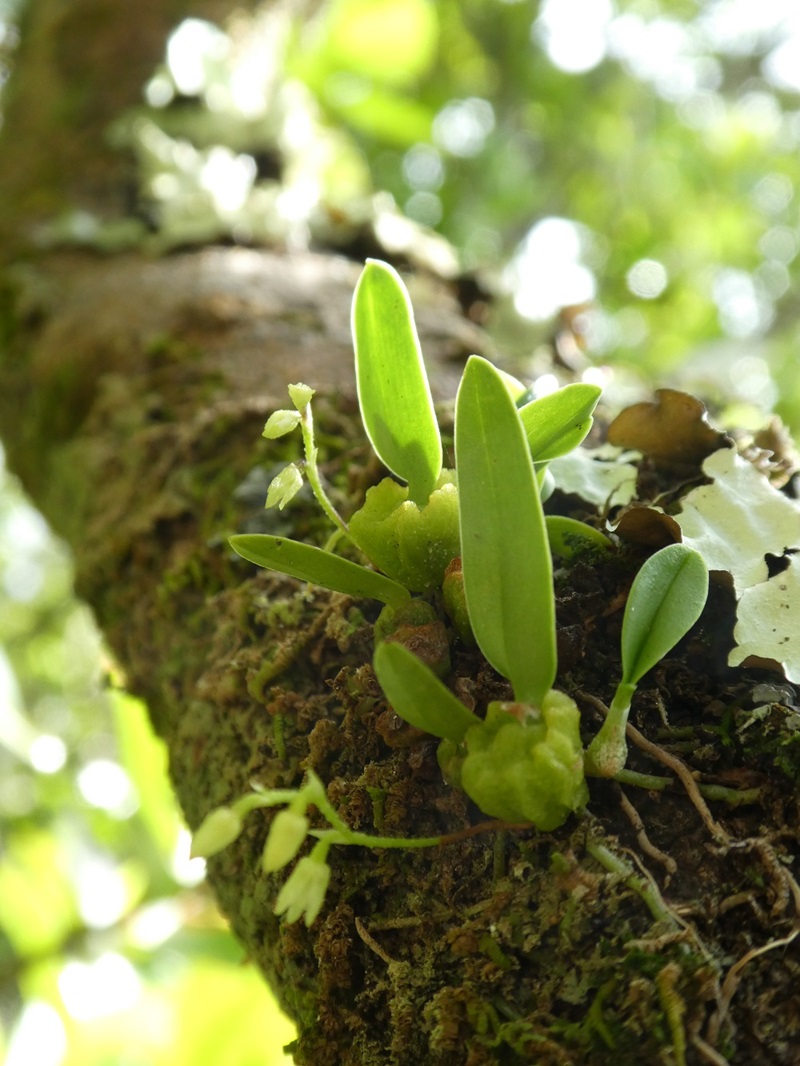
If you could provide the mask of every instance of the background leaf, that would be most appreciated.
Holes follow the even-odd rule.
[[[774,660],[780,664],[787,679],[795,684],[800,684],[800,640],[796,639],[800,631],[800,558],[796,553],[788,556],[787,568],[768,580],[745,589],[737,605],[737,621],[734,631],[736,646],[730,653],[728,661],[731,666],[741,665],[750,656]]]
[[[467,364],[457,398],[455,444],[460,503],[462,559],[465,593],[472,627],[479,646],[490,663],[511,681],[517,699],[537,706],[553,683],[556,670],[555,622],[551,556],[528,443],[516,409],[506,387],[490,362],[472,355]]]

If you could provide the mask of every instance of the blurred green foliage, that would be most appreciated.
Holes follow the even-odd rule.
[[[144,241],[156,250],[222,238],[243,242],[333,246],[358,259],[379,245],[450,273],[473,272],[493,297],[487,319],[508,353],[524,356],[559,333],[562,353],[577,373],[593,367],[605,383],[632,371],[645,381],[692,384],[712,401],[776,409],[796,433],[800,427],[800,377],[793,371],[799,330],[793,294],[798,280],[800,151],[800,15],[787,0],[709,0],[699,5],[641,0],[331,0],[300,21],[278,3],[251,20],[237,19],[226,30],[192,19],[178,27],[136,113],[121,116],[113,136],[137,154],[140,170],[140,217],[100,228],[84,216],[61,221],[58,235],[111,247]]]
[[[300,22],[280,3],[220,28],[192,19],[176,29],[135,113],[121,116],[110,135],[139,160],[139,201],[129,217],[103,223],[84,212],[53,221],[51,240],[87,243],[108,251],[139,244],[156,251],[215,240],[335,247],[359,259],[383,246],[451,273],[472,272],[478,280],[470,311],[491,325],[505,349],[529,358],[532,372],[550,369],[553,350],[571,373],[625,388],[630,374],[657,384],[686,383],[744,415],[773,408],[800,431],[797,292],[800,272],[800,10],[792,0],[437,0],[329,0]],[[85,609],[70,597],[70,561],[4,473],[0,502],[0,1047],[11,1066],[201,1065],[262,1066],[288,1061],[278,1049],[292,1036],[227,933],[191,866],[163,767],[165,755],[148,730],[143,709],[124,695]],[[15,0],[0,0],[0,81],[13,56]],[[487,311],[482,292],[496,296]]]

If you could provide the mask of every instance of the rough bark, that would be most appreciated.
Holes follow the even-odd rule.
[[[256,572],[226,550],[226,535],[287,518],[263,516],[263,497],[269,466],[286,455],[259,438],[265,417],[284,401],[284,384],[301,379],[322,390],[317,410],[326,473],[342,503],[356,501],[375,473],[353,416],[348,310],[357,267],[338,258],[214,248],[153,261],[134,255],[108,260],[65,252],[32,258],[4,273],[0,421],[11,463],[54,526],[74,546],[79,591],[91,604],[132,689],[147,701],[155,727],[168,744],[175,787],[191,826],[211,808],[246,791],[251,781],[291,788],[312,767],[328,785],[330,799],[353,827],[400,835],[468,831],[481,817],[459,792],[442,784],[432,743],[402,725],[384,705],[369,669],[372,608]],[[678,790],[621,799],[616,785],[592,785],[591,813],[549,836],[522,829],[479,834],[431,853],[375,853],[339,848],[329,901],[314,927],[280,925],[271,911],[280,879],[261,875],[258,862],[270,816],[252,817],[238,842],[209,864],[212,885],[237,934],[299,1025],[297,1062],[452,1066],[490,1064],[795,1063],[798,1026],[796,948],[779,940],[793,934],[796,884],[787,872],[798,851],[794,691],[768,675],[731,674],[723,667],[731,604],[719,589],[697,638],[660,669],[640,702],[637,722],[653,730],[663,697],[673,726],[690,730],[692,767],[730,785],[759,784],[759,805],[744,809],[714,808],[720,831]],[[607,699],[620,671],[616,646],[630,564],[623,556],[606,566],[579,564],[559,588],[561,686]],[[24,243],[32,220],[58,202],[107,201],[119,192],[114,160],[81,171],[83,153],[92,158],[107,112],[100,110],[85,143],[65,149],[67,177],[52,177],[52,159],[34,159],[16,193],[16,243]],[[444,289],[429,280],[412,288],[424,348],[443,394],[451,393],[462,357],[482,344]],[[455,668],[479,699],[503,693],[499,679],[459,651]],[[770,717],[755,730],[747,726],[753,684],[773,683]],[[59,19],[39,40],[43,51],[61,55],[70,38]],[[6,129],[20,131],[26,67],[22,66]],[[315,537],[317,520],[302,505],[291,513],[298,534]],[[103,90],[105,50],[95,43],[88,53],[99,58],[88,89]],[[34,34],[20,62],[36,75]],[[82,109],[66,115],[68,133],[89,114]],[[587,736],[598,723],[585,700]],[[97,5],[70,4],[71,19]],[[630,810],[631,798],[645,824],[641,832]],[[64,6],[44,2],[36,17]]]

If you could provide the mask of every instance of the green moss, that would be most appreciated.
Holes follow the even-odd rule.
[[[746,760],[767,770],[777,770],[795,787],[800,784],[800,710],[780,703],[770,703],[748,710],[739,707],[731,715],[733,740],[741,750]]]
[[[375,831],[382,834],[384,830],[384,822],[385,804],[387,793],[385,788],[367,786],[367,791],[370,797],[372,804],[372,821]]]

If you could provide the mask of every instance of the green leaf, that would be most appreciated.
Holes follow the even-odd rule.
[[[355,291],[352,310],[352,320],[358,393],[365,430],[376,453],[388,469],[408,483],[410,499],[420,507],[426,504],[442,470],[442,446],[408,293],[397,272],[386,263],[368,259]]]
[[[601,532],[588,524],[563,516],[546,515],[545,520],[549,542],[552,552],[568,559],[579,553],[591,549],[598,550],[608,550],[613,546],[611,540]]]
[[[506,386],[491,363],[477,356],[469,358],[457,396],[455,442],[460,508],[462,566],[468,611],[476,641],[489,662],[512,683],[516,699],[538,707],[553,682],[556,670],[555,619],[551,556],[532,462],[524,430]]]
[[[335,0],[325,6],[310,44],[311,58],[324,65],[325,72],[329,78],[332,70],[360,76],[368,82],[408,87],[413,91],[435,60],[439,26],[438,6],[426,0]]]
[[[316,547],[288,539],[264,534],[244,534],[231,537],[229,542],[234,551],[243,558],[257,565],[280,572],[292,577],[359,598],[372,598],[397,608],[410,600],[410,594],[402,585],[381,574]]]
[[[700,616],[706,601],[708,589],[708,570],[700,554],[683,544],[673,544],[655,553],[642,566],[631,587],[623,621],[621,644],[623,673],[622,685],[636,686],[641,678],[666,655],[691,628]]]
[[[417,143],[430,140],[435,111],[418,97],[381,87],[374,82],[365,84],[364,94],[359,96],[326,92],[331,110],[349,126],[374,138],[382,140],[388,147],[406,149]]]
[[[459,744],[470,727],[481,724],[481,720],[464,706],[434,674],[431,670],[403,645],[395,642],[384,642],[377,648],[374,658],[374,669],[384,693],[395,712],[410,724],[433,735]]]
[[[569,453],[581,443],[588,433],[592,424],[592,415],[602,391],[598,386],[575,382],[550,394],[531,401],[519,409],[519,414],[526,432],[532,457],[535,463],[545,462]]]

